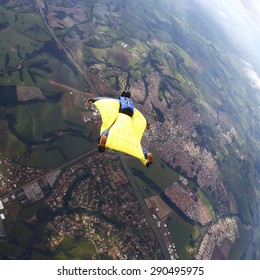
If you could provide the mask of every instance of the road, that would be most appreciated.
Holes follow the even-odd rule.
[[[158,228],[155,224],[143,199],[139,190],[139,189],[135,183],[131,172],[130,171],[128,166],[123,155],[119,153],[119,156],[122,163],[127,174],[131,184],[134,190],[140,204],[143,209],[145,215],[147,220],[151,226],[158,240],[165,258],[166,259],[170,259],[169,254],[160,232]],[[44,12],[41,5],[42,1],[43,0],[37,0],[37,3],[40,14],[47,29],[50,34],[55,41],[58,47],[64,51],[67,57],[70,61],[77,69],[82,75],[89,86],[90,89],[93,94],[93,96],[97,96],[97,92],[95,87],[91,80],[88,76],[87,71],[82,68],[75,58],[73,54],[63,46],[62,42],[58,39],[53,31],[49,25],[45,17]]]
[[[166,246],[161,235],[160,231],[159,231],[157,226],[152,218],[148,208],[147,207],[139,190],[139,189],[134,180],[131,172],[126,162],[125,157],[121,154],[119,152],[119,156],[122,163],[135,193],[142,208],[148,222],[151,226],[159,242],[164,255],[166,259],[170,259],[169,256],[169,254]]]
[[[57,37],[49,25],[45,17],[43,9],[41,3],[45,2],[42,0],[37,0],[37,5],[41,16],[46,28],[51,36],[55,41],[58,47],[58,48],[63,50],[67,57],[70,61],[82,75],[89,86],[91,90],[91,92],[95,93],[96,91],[96,89],[90,78],[88,76],[86,70],[83,69],[80,65],[76,59],[73,54],[71,54],[69,50],[66,49],[62,43]]]

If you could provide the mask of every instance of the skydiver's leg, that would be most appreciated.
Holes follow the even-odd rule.
[[[99,139],[98,150],[101,154],[102,153],[105,151],[105,147],[109,131],[110,130],[105,130],[107,131],[104,131],[101,135]]]
[[[142,147],[142,150],[144,154],[145,158],[146,159],[147,159],[148,151],[146,148]]]
[[[149,167],[153,162],[153,157],[152,153],[148,151],[148,150],[143,147],[142,148],[143,152],[146,160],[147,160],[146,165],[146,167]]]

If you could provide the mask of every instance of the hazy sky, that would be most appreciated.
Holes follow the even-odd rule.
[[[214,18],[231,40],[236,48],[240,51],[242,59],[246,61],[245,66],[246,72],[251,81],[252,86],[260,90],[260,0],[194,0],[200,4],[202,8]]]
[[[260,34],[260,0],[210,0],[212,1],[204,0],[196,0],[202,7],[210,13],[229,35],[239,40],[246,39],[242,36],[246,36],[249,41],[256,39],[259,40]]]

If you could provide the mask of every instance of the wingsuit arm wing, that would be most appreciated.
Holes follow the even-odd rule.
[[[111,98],[93,98],[91,103],[93,103],[97,108],[101,116],[102,122],[100,133],[101,134],[105,131],[109,129],[114,123],[118,116],[119,112],[120,105],[119,100],[118,100]]]

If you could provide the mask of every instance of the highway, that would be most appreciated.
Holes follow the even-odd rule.
[[[118,153],[123,166],[126,172],[134,191],[141,206],[145,215],[147,221],[151,226],[159,243],[165,258],[166,259],[170,259],[168,251],[166,246],[163,240],[163,238],[158,228],[155,224],[143,199],[138,187],[135,183],[131,173],[123,155],[119,153]],[[49,25],[45,17],[44,12],[41,5],[42,5],[43,0],[37,0],[37,3],[40,14],[47,29],[50,34],[55,41],[58,47],[64,51],[67,57],[70,61],[77,69],[82,75],[89,86],[93,94],[93,96],[97,96],[97,92],[95,87],[91,80],[88,76],[86,70],[83,69],[72,54],[63,46],[62,42],[58,39]]]
[[[147,221],[151,226],[160,244],[160,246],[164,255],[165,259],[170,259],[169,256],[169,254],[166,246],[161,235],[160,231],[159,231],[157,226],[152,218],[152,217],[145,203],[137,185],[136,184],[133,178],[131,171],[130,171],[125,159],[125,157],[121,154],[119,152],[119,156],[122,163],[126,172],[130,182],[136,195],[141,206],[146,217]]]
[[[44,12],[42,6],[43,0],[37,0],[37,5],[41,16],[46,28],[51,36],[55,41],[58,47],[58,48],[63,50],[67,57],[70,61],[82,75],[89,86],[92,92],[95,93],[96,91],[96,89],[90,78],[88,76],[86,70],[83,69],[75,58],[73,54],[71,54],[69,50],[66,49],[62,43],[57,37],[49,25],[45,17]]]

